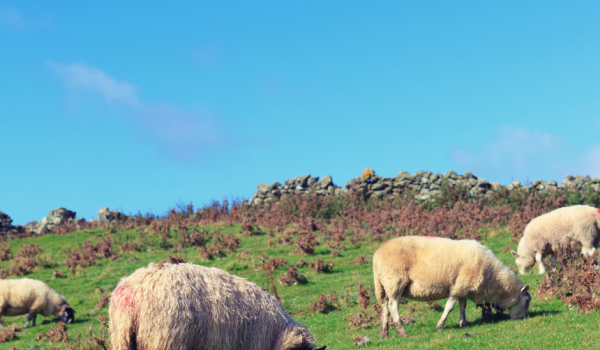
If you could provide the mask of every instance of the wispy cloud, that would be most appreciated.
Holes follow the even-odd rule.
[[[40,10],[36,11],[38,16],[34,18],[27,16],[15,8],[0,4],[0,25],[13,31],[24,31],[36,29],[43,27],[50,27],[52,23],[52,14]]]
[[[100,96],[107,104],[116,105],[126,109],[126,117],[135,124],[139,131],[151,139],[158,142],[171,154],[180,160],[190,160],[209,149],[225,146],[228,140],[227,136],[218,129],[217,121],[212,117],[185,110],[166,103],[155,103],[145,102],[140,99],[138,88],[128,82],[120,81],[98,68],[76,62],[67,64],[48,62],[47,67],[59,76],[68,88],[73,91],[84,92]]]
[[[498,130],[491,141],[477,152],[461,149],[457,149],[450,152],[451,159],[459,167],[484,174],[494,174],[513,175],[517,177],[526,177],[535,173],[547,171],[554,172],[560,167],[558,160],[562,155],[564,142],[558,137],[539,130],[528,130],[524,128],[518,128],[507,126]]]
[[[213,67],[219,65],[221,62],[220,46],[215,43],[211,43],[207,45],[196,49],[195,49],[193,53],[194,58],[197,63],[203,66],[208,67]]]
[[[308,95],[298,90],[291,88],[283,82],[283,80],[278,76],[270,74],[267,74],[262,77],[260,82],[263,88],[270,94],[290,99],[296,102],[305,103],[308,101]]]
[[[506,179],[509,175],[519,180],[528,179],[532,180],[542,176],[550,176],[560,181],[565,174],[600,177],[600,143],[584,149],[560,137],[536,129],[530,130],[520,127],[507,126],[496,131],[494,135],[490,137],[491,141],[477,151],[462,149],[455,149],[450,152],[450,156],[454,164],[462,171],[470,170],[477,174],[497,179]],[[595,119],[592,124],[600,125]]]

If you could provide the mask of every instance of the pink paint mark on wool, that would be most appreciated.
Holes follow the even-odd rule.
[[[428,239],[435,239],[439,237],[429,236],[422,236],[423,238]]]
[[[114,291],[112,295],[113,304],[117,308],[123,307],[128,308],[133,308],[134,306],[133,297],[130,289],[126,289],[126,288],[122,286],[118,286]]]
[[[600,209],[597,209],[597,213],[600,214]]]

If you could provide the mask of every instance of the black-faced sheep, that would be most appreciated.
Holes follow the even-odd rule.
[[[48,286],[44,282],[26,278],[21,279],[4,279],[0,280],[0,315],[7,316],[15,316],[29,314],[24,328],[28,327],[32,320],[32,326],[36,326],[36,318],[37,314],[41,314],[46,317],[53,315],[61,318],[64,323],[72,323],[74,320],[74,311],[65,298],[57,293]],[[2,327],[0,321],[0,328]]]
[[[231,275],[220,269],[191,264],[151,263],[121,280],[112,294],[109,307],[111,344],[111,350],[151,350],[168,349],[191,350],[233,349],[264,350],[305,350],[314,349],[314,339],[307,329],[296,323],[275,298],[258,286],[242,278]]]
[[[408,337],[399,316],[398,303],[402,297],[420,301],[431,301],[448,298],[443,315],[437,325],[437,329],[442,329],[450,312],[458,300],[460,308],[460,327],[468,327],[465,312],[467,299],[479,304],[485,301],[492,302],[509,311],[511,319],[523,319],[527,314],[531,298],[528,292],[528,286],[523,287],[522,283],[512,271],[501,263],[488,248],[472,240],[455,240],[433,237],[406,236],[392,239],[382,245],[375,253],[373,259],[373,266],[376,297],[382,308],[381,325],[381,337],[388,338],[388,318],[390,313],[400,336]]]
[[[530,267],[537,261],[539,266],[539,273],[544,275],[545,269],[541,259],[550,254],[553,270],[556,263],[556,253],[560,246],[570,240],[575,243],[580,243],[582,247],[582,254],[588,256],[594,255],[600,238],[599,230],[600,224],[600,209],[585,205],[577,205],[568,207],[563,207],[537,217],[527,225],[518,246],[517,252],[511,251],[516,258],[516,264],[521,274],[527,273]]]

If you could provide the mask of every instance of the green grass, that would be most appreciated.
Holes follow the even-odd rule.
[[[443,331],[436,331],[435,326],[442,312],[430,310],[409,312],[408,305],[418,310],[420,305],[424,310],[425,303],[407,301],[400,306],[400,315],[414,317],[415,323],[406,327],[410,338],[398,338],[394,327],[390,327],[390,339],[380,339],[378,326],[348,330],[348,316],[357,314],[361,308],[356,303],[359,281],[369,291],[372,304],[375,300],[373,293],[372,268],[371,264],[358,266],[351,263],[358,254],[370,259],[381,242],[364,240],[359,248],[346,240],[346,248],[339,257],[332,257],[326,245],[319,245],[312,256],[300,256],[292,253],[292,246],[268,247],[267,243],[277,239],[263,236],[244,237],[236,253],[228,253],[227,257],[202,262],[197,250],[185,249],[186,260],[199,264],[222,268],[233,274],[244,277],[266,288],[265,272],[252,265],[262,251],[270,257],[277,257],[288,260],[288,265],[277,270],[273,276],[278,276],[299,261],[334,260],[335,267],[332,273],[316,274],[307,267],[298,270],[308,278],[308,284],[288,287],[278,284],[277,289],[284,306],[298,322],[309,327],[316,336],[318,346],[327,345],[329,349],[354,349],[353,337],[366,335],[372,340],[365,348],[390,349],[406,348],[429,349],[466,348],[527,349],[542,348],[563,349],[596,346],[600,343],[597,330],[600,319],[598,312],[579,315],[557,299],[543,302],[534,294],[543,277],[536,275],[521,276],[523,282],[531,285],[533,298],[527,319],[520,321],[510,321],[506,319],[481,320],[481,311],[470,301],[467,306],[467,317],[472,327],[465,330],[458,327],[458,305],[450,315]],[[114,261],[99,259],[100,265],[86,268],[83,274],[72,275],[64,265],[66,259],[61,249],[69,247],[76,248],[88,238],[94,242],[108,234],[100,230],[91,230],[60,236],[49,235],[10,242],[15,254],[20,244],[36,243],[42,247],[47,268],[38,267],[26,277],[42,280],[65,297],[76,311],[76,322],[67,328],[72,344],[79,337],[87,337],[89,327],[98,336],[104,328],[96,319],[102,315],[108,316],[106,307],[99,311],[95,308],[104,290],[110,292],[122,277],[132,273],[135,269],[175,254],[159,247],[159,238],[150,234],[142,241],[136,231],[117,231],[110,234],[120,243],[132,239],[144,245],[144,250],[133,254],[117,251],[122,257]],[[39,331],[46,332],[58,323],[58,318],[38,316],[38,326],[20,331],[18,339],[0,345],[2,349],[14,346],[18,349],[63,349],[66,344],[35,340]],[[510,244],[510,233],[501,233],[483,242],[508,266],[514,266],[514,258],[503,249]],[[316,302],[319,293],[338,295],[340,309],[326,314],[309,312],[310,305]],[[26,315],[17,317],[4,317],[4,326],[13,325],[19,328],[25,323]],[[240,234],[240,225],[219,228],[222,233]],[[52,279],[54,268],[60,269],[68,277]],[[244,251],[251,260],[246,262],[236,261]],[[8,261],[0,263],[6,270],[12,262]],[[463,333],[469,333],[471,337],[463,337]],[[443,307],[445,300],[437,302]]]

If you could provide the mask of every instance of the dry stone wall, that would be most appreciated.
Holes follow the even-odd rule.
[[[560,185],[555,181],[536,180],[529,184],[523,184],[519,181],[513,181],[509,186],[503,186],[495,182],[489,182],[485,179],[476,177],[472,172],[465,172],[462,176],[451,170],[444,174],[422,171],[418,171],[412,175],[405,171],[400,172],[396,177],[379,177],[370,169],[365,169],[362,175],[347,182],[344,188],[339,187],[333,183],[332,178],[328,175],[319,181],[319,177],[305,175],[286,180],[282,186],[278,181],[270,185],[265,183],[258,185],[258,190],[249,202],[255,204],[275,202],[290,195],[304,194],[327,195],[342,195],[352,193],[361,193],[367,198],[380,198],[398,196],[407,191],[411,191],[417,200],[431,200],[441,193],[442,184],[445,183],[450,186],[460,186],[466,188],[472,196],[484,196],[494,189],[502,189],[529,188],[539,191],[544,191],[569,188],[574,190],[583,191],[590,189],[600,192],[600,178],[567,175]]]

